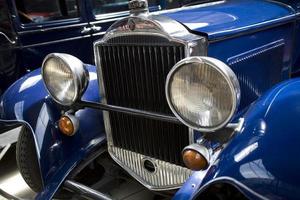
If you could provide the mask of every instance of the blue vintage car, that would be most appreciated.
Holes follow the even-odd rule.
[[[300,68],[300,28],[299,1],[286,0],[276,1],[263,0],[191,1],[165,1],[163,10],[149,14],[147,0],[131,0],[129,6],[131,15],[116,21],[102,38],[94,43],[95,66],[85,63],[73,55],[55,51],[45,57],[42,68],[31,72],[13,84],[2,96],[0,103],[0,117],[7,127],[21,124],[23,128],[17,144],[17,161],[22,175],[30,187],[37,192],[37,199],[68,197],[75,194],[94,199],[115,199],[110,189],[119,190],[119,185],[107,180],[107,172],[112,177],[128,177],[122,180],[137,180],[144,188],[166,198],[181,199],[300,199],[300,162],[297,158],[300,152],[300,80],[296,78]],[[91,186],[95,179],[103,184],[106,189],[97,191]],[[79,42],[76,48],[84,48]]]

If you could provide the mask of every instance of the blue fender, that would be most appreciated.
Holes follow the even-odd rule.
[[[175,200],[184,199],[194,199],[210,185],[216,183],[227,183],[234,186],[251,199],[297,199],[300,195],[300,162],[299,158],[300,148],[300,79],[292,79],[276,86],[256,101],[250,108],[244,116],[244,123],[242,128],[219,155],[216,160],[205,173],[204,177],[202,172],[194,172],[174,197]]]
[[[41,75],[39,68],[23,77],[12,85],[1,97],[0,106],[1,119],[12,122],[21,123],[31,130],[36,144],[36,151],[41,172],[42,179],[44,186],[44,191],[37,195],[37,199],[51,199],[65,178],[76,165],[89,154],[105,142],[105,135],[102,112],[94,109],[84,109],[75,113],[80,123],[79,130],[74,136],[70,137],[65,136],[60,133],[57,127],[57,122],[61,114],[61,108],[50,97],[46,90]],[[100,102],[99,89],[97,81],[96,66],[87,65],[90,77],[89,85],[82,99],[84,100]]]

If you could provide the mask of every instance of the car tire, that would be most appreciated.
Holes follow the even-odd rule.
[[[23,127],[20,132],[16,146],[16,157],[17,165],[22,176],[25,181],[32,190],[37,193],[41,192],[43,189],[43,185],[39,167],[38,160],[36,152],[34,139],[32,135],[29,130]],[[69,199],[73,196],[71,192],[67,191],[62,188],[61,188],[56,192],[57,193],[53,196],[58,199]]]
[[[17,165],[22,176],[25,181],[33,191],[38,192],[40,192],[43,188],[43,186],[39,168],[38,160],[36,152],[34,139],[31,133],[27,129],[23,127],[20,132],[17,143],[16,148],[16,157]]]

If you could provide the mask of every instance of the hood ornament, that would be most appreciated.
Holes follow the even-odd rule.
[[[147,0],[132,0],[130,1],[129,2],[129,6],[130,14],[132,15],[147,14],[149,13],[148,2]]]

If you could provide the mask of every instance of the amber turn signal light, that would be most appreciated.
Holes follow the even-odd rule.
[[[209,153],[206,147],[202,145],[197,144],[193,144],[184,148],[183,153],[182,151],[183,161],[187,168],[188,168],[194,171],[198,171],[206,169],[208,167],[209,163],[208,158],[209,160]]]
[[[79,122],[77,118],[73,115],[67,114],[60,117],[58,124],[59,130],[65,135],[69,136],[73,136],[77,131],[79,126]]]

